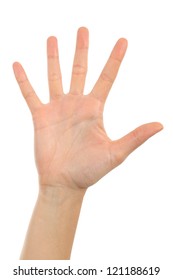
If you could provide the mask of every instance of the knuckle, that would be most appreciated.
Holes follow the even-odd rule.
[[[105,82],[109,82],[107,83],[112,84],[114,81],[114,79],[110,77],[111,76],[106,73],[106,72],[102,72],[101,75],[101,79]]]
[[[121,164],[124,160],[124,155],[123,157],[122,153],[118,152],[120,153],[116,153],[115,158],[116,164],[117,166]]]
[[[25,92],[25,93],[24,97],[26,101],[33,99],[33,93],[34,95],[33,91],[29,91]]]
[[[123,152],[122,153],[121,148],[120,150],[117,142],[117,147],[115,150],[115,146],[110,148],[110,160],[112,168],[112,169],[119,165],[123,162],[125,158]]]
[[[61,81],[62,79],[61,75],[54,72],[53,72],[49,74],[49,80],[52,82],[57,81]]]
[[[84,66],[80,64],[74,64],[73,67],[73,75],[86,75],[87,71],[87,67]]]
[[[139,146],[141,144],[141,140],[140,131],[138,127],[138,131],[136,128],[133,132],[132,130],[132,136],[134,143],[135,141],[136,146]]]
[[[49,60],[53,60],[54,62],[55,59],[59,59],[59,58],[58,54],[48,54],[48,56],[47,56]]]
[[[112,55],[111,54],[110,58],[113,63],[119,66],[120,66],[120,65],[122,61],[123,60],[119,58]]]
[[[23,79],[18,78],[17,81],[20,86],[22,86],[29,81],[28,80],[27,78],[23,78]]]

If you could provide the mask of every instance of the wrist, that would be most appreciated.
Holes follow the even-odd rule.
[[[77,200],[82,201],[83,199],[87,189],[82,189],[84,188],[78,189],[80,188],[76,189],[70,188],[63,185],[55,185],[57,186],[46,185],[40,184],[39,191],[39,197],[47,201],[51,201],[51,202],[55,201],[56,203],[58,202],[62,202],[68,200],[72,201],[75,200],[75,201]]]

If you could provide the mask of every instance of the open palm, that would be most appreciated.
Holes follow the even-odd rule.
[[[135,149],[150,137],[162,129],[161,123],[153,123],[142,125],[122,138],[115,141],[111,141],[104,130],[103,123],[103,110],[106,99],[116,76],[127,47],[127,41],[121,38],[116,44],[99,78],[90,94],[83,95],[85,81],[87,70],[88,42],[88,30],[85,28],[79,28],[77,36],[76,50],[74,60],[70,90],[68,94],[63,93],[61,74],[59,63],[57,41],[55,37],[48,38],[47,44],[48,66],[48,77],[50,93],[50,102],[47,104],[43,104],[33,90],[22,67],[18,62],[14,63],[14,72],[24,97],[29,107],[32,114],[35,132],[35,157],[41,186],[61,186],[73,188],[86,188],[98,181],[102,177],[118,165]]]

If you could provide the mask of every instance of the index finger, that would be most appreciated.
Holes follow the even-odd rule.
[[[105,102],[109,92],[118,73],[118,71],[126,51],[127,47],[127,40],[123,38],[122,38],[118,40],[112,51],[108,60],[101,73],[99,78],[94,87],[91,93],[93,96],[102,101]]]

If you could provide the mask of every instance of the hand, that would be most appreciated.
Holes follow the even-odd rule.
[[[126,39],[119,39],[114,47],[108,60],[99,78],[90,94],[83,95],[85,81],[87,70],[88,42],[88,30],[81,27],[78,31],[70,89],[68,94],[63,93],[62,81],[59,63],[57,41],[55,37],[48,38],[47,43],[48,71],[48,76],[50,95],[50,101],[47,105],[42,103],[34,91],[22,67],[18,62],[14,63],[14,72],[22,93],[32,114],[35,134],[35,158],[39,176],[40,186],[43,188],[47,186],[63,186],[64,188],[85,189],[95,183],[102,177],[125,160],[127,156],[150,137],[162,129],[162,125],[159,123],[144,124],[120,139],[112,142],[107,135],[103,125],[103,111],[105,102],[109,92],[118,72],[121,63],[126,51],[127,43]]]

